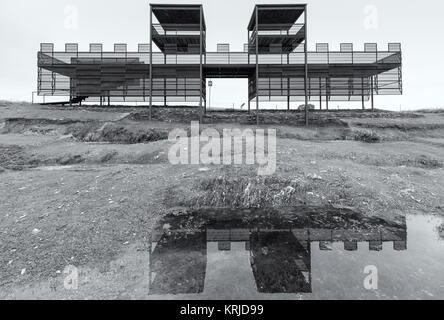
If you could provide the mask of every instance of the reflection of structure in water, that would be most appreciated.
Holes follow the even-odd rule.
[[[250,252],[250,262],[256,285],[257,291],[261,293],[311,293],[311,259],[312,243],[318,244],[321,251],[332,250],[333,243],[342,241],[345,251],[358,251],[358,242],[367,242],[370,251],[381,251],[384,242],[393,242],[393,250],[407,250],[407,234],[405,218],[399,224],[375,218],[367,218],[349,210],[328,208],[287,208],[285,212],[280,212],[240,210],[199,211],[185,215],[166,217],[162,223],[167,223],[171,228],[158,230],[152,238],[152,253],[150,257],[150,294],[171,294],[202,293],[204,288],[207,262],[207,243],[217,243],[217,250],[229,253],[232,243],[245,243],[245,250]]]
[[[206,267],[206,248],[205,233],[188,234],[184,233],[172,233],[168,234],[162,234],[156,245],[152,245],[153,251],[150,256],[150,292],[153,294],[186,294],[199,293],[203,292]]]
[[[251,263],[258,291],[262,293],[288,293],[311,292],[311,273],[310,246],[308,241],[300,242],[295,238],[291,232],[278,232],[254,232],[251,236]]]

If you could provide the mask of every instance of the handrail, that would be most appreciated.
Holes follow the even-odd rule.
[[[42,65],[71,64],[75,58],[80,63],[90,63],[111,62],[133,64],[149,64],[149,53],[145,52],[129,52],[125,53],[107,52],[96,53],[84,52],[73,53],[65,52],[55,52],[51,54],[43,53],[38,62]],[[370,52],[361,51],[345,52],[336,51],[320,52],[308,52],[308,64],[394,64],[401,63],[401,52],[390,52],[386,51]],[[251,53],[243,52],[207,52],[203,54],[205,64],[247,65],[252,65],[256,64],[256,55]],[[156,52],[153,55],[153,64],[199,64],[200,60],[198,53],[191,54],[187,53],[177,53],[164,55],[164,53]],[[304,52],[293,52],[289,54],[259,54],[259,64],[304,64]]]
[[[200,30],[199,25],[188,25],[184,27],[180,25],[167,25],[153,24],[152,26],[153,36],[183,36],[196,35],[200,35]]]

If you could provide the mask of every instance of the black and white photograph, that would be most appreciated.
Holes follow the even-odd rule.
[[[153,306],[170,301],[163,308],[180,319],[271,316],[267,302],[282,302],[293,308],[304,301],[371,300],[444,300],[444,53],[444,2],[436,0],[413,1],[387,0],[152,0],[0,0],[0,300],[7,301],[141,301]]]

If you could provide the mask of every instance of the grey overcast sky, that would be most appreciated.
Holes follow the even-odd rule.
[[[380,50],[387,49],[387,42],[401,42],[403,51],[403,67],[404,95],[391,97],[377,96],[376,101],[378,107],[397,110],[401,105],[403,110],[430,107],[444,107],[444,78],[439,74],[444,72],[444,44],[443,40],[444,22],[442,18],[444,2],[439,0],[406,1],[397,0],[308,0],[309,28],[309,49],[314,49],[317,42],[329,42],[331,50],[338,49],[341,42],[353,42],[356,50],[362,49],[365,42],[377,42]],[[36,57],[40,42],[54,42],[56,50],[63,50],[66,42],[79,43],[79,50],[88,50],[89,43],[102,42],[105,50],[113,50],[113,43],[128,43],[128,50],[137,50],[137,43],[148,43],[149,1],[145,0],[10,0],[0,0],[0,99],[21,100],[30,100],[32,91],[36,91],[37,68]],[[233,0],[171,1],[155,0],[154,3],[202,3],[207,24],[207,45],[209,51],[215,51],[217,43],[230,43],[232,51],[241,51],[247,37],[246,29],[255,3],[298,3],[297,1],[277,0]],[[246,101],[246,82],[242,80],[231,82],[224,80],[216,80],[213,89],[212,105],[239,105]],[[68,19],[77,11],[77,24]]]

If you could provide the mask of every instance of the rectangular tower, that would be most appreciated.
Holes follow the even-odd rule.
[[[165,5],[151,4],[150,9],[150,44],[151,48],[150,57],[150,116],[151,118],[153,101],[161,101],[166,105],[168,101],[175,102],[179,101],[190,102],[199,101],[199,113],[201,119],[203,114],[203,103],[205,99],[205,79],[203,73],[203,67],[205,59],[206,45],[206,27],[202,5]],[[153,43],[158,47],[160,53],[153,53]]]
[[[308,102],[307,30],[307,5],[256,5],[248,26],[248,43],[249,61],[255,61],[256,67],[256,72],[249,80],[249,101],[256,99],[256,109],[259,114],[259,104],[261,99],[268,101],[275,99],[280,100],[285,99],[287,103],[287,108],[290,109],[291,96],[304,96],[306,106]],[[290,55],[295,52],[303,53],[298,57],[302,57],[303,61],[299,61],[298,68],[292,63]],[[259,124],[259,115],[257,118]]]

